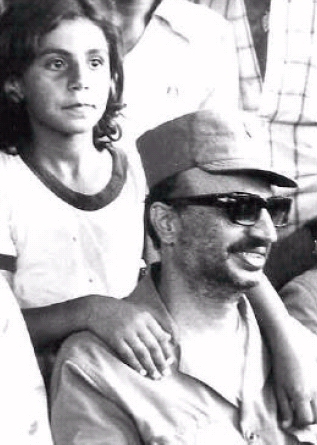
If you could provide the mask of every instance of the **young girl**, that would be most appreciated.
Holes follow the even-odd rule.
[[[169,337],[149,314],[138,314],[132,305],[116,299],[129,295],[137,283],[143,244],[143,217],[144,179],[135,176],[132,165],[122,151],[112,149],[111,141],[119,136],[115,118],[121,107],[120,102],[122,90],[122,68],[115,30],[110,21],[108,5],[107,20],[102,13],[102,5],[88,0],[36,0],[10,6],[2,17],[0,25],[0,129],[1,139],[0,168],[0,267],[10,281],[24,315],[36,350],[58,342],[74,331],[88,329],[108,341],[126,361],[140,371],[145,367],[153,374],[156,370],[146,346],[157,348],[156,360],[163,369],[170,352],[167,342]],[[17,150],[17,156],[4,153],[14,146]]]
[[[36,350],[58,343],[73,332],[88,329],[103,339],[129,364],[139,371],[155,378],[163,374],[173,356],[166,327],[161,327],[152,316],[139,310],[130,302],[118,299],[129,294],[136,284],[142,249],[144,184],[143,179],[134,175],[133,164],[120,150],[112,150],[111,141],[119,134],[114,119],[119,110],[122,87],[122,68],[117,48],[115,31],[109,19],[109,4],[107,8],[108,20],[102,15],[102,7],[96,0],[34,0],[9,7],[0,19],[0,129],[2,153],[0,153],[0,267],[11,284],[22,309]],[[291,374],[288,381],[302,384],[302,380]],[[264,306],[264,312],[275,321],[271,311]],[[264,313],[261,300],[257,299],[260,307],[259,316]],[[17,155],[9,154],[11,147],[16,147]],[[282,371],[284,362],[276,362]]]

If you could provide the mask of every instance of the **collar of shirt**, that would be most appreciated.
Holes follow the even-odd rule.
[[[197,342],[193,341],[190,347],[184,345],[181,338],[179,339],[180,351],[179,370],[203,382],[235,406],[239,407],[239,400],[243,400],[244,403],[255,399],[256,395],[261,391],[264,385],[270,369],[270,363],[267,351],[262,341],[258,326],[251,308],[245,297],[241,297],[238,307],[240,318],[240,332],[236,334],[236,338],[220,344],[216,341],[213,343],[208,341],[204,344],[197,346]],[[227,353],[223,353],[226,349]]]
[[[140,304],[154,316],[163,327],[173,334],[173,339],[177,349],[178,360],[177,364],[179,371],[201,381],[214,390],[232,404],[238,407],[239,403],[234,385],[228,385],[228,378],[235,373],[233,368],[234,362],[232,358],[225,357],[223,348],[209,342],[205,345],[200,345],[197,349],[197,343],[193,342],[194,346],[189,348],[184,346],[177,326],[168,312],[159,295],[151,276],[147,275],[142,280],[134,293],[128,298]],[[262,389],[270,370],[270,363],[268,353],[262,341],[260,332],[252,310],[246,298],[242,297],[238,307],[246,329],[245,358],[243,372],[241,397],[244,401],[253,400]],[[231,369],[223,369],[230,362]]]

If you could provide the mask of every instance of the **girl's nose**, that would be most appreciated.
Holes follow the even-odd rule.
[[[84,83],[78,80],[79,81],[75,81],[69,82],[68,87],[69,90],[73,90],[74,91],[78,90],[78,91],[83,89],[87,89],[88,87],[83,84]]]
[[[86,73],[87,70],[86,67],[82,67],[79,63],[75,63],[69,68],[68,89],[71,91],[79,91],[83,89],[88,89],[88,81]]]

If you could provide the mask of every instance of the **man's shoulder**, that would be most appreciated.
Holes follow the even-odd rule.
[[[53,406],[64,390],[71,388],[71,391],[80,392],[82,397],[89,397],[90,390],[97,391],[101,400],[118,401],[118,407],[123,399],[126,405],[134,406],[139,395],[145,398],[149,407],[153,401],[149,393],[148,389],[154,382],[152,379],[146,378],[119,359],[111,349],[95,335],[87,331],[73,334],[64,342],[57,356],[54,366],[51,382],[51,402]],[[158,390],[157,394],[158,398],[160,393]]]
[[[79,369],[81,368],[87,370],[92,369],[96,370],[99,369],[101,370],[110,363],[119,365],[121,363],[106,344],[94,334],[88,331],[82,331],[71,335],[65,340],[60,349],[57,356],[56,365],[57,369],[61,367],[66,363],[75,368]]]
[[[118,374],[124,378],[125,368],[130,368],[119,360],[106,344],[93,334],[88,331],[83,331],[78,333],[74,333],[65,340],[58,353],[55,361],[51,381],[51,396],[53,401],[60,390],[68,379],[79,381],[83,384],[96,389],[105,396],[113,392],[117,385]],[[124,380],[129,383],[129,378]]]

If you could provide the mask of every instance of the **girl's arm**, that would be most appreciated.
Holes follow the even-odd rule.
[[[22,311],[26,321],[35,349],[39,350],[49,344],[59,342],[74,332],[89,330],[102,339],[127,364],[137,371],[154,379],[162,377],[167,371],[171,363],[173,355],[172,347],[170,341],[172,336],[164,330],[151,314],[139,308],[133,303],[109,297],[97,295],[90,295],[45,307],[26,309]]]
[[[97,295],[90,295],[79,298],[43,307],[31,308],[22,310],[35,350],[40,353],[49,350],[54,350],[60,342],[73,333],[84,330],[89,330],[99,337],[113,349],[124,362],[142,374],[155,379],[159,378],[168,372],[169,367],[173,360],[173,349],[170,341],[171,337],[168,326],[163,326],[148,312],[142,310],[141,305],[109,297]],[[1,271],[10,283],[11,279],[10,273]]]
[[[259,324],[271,350],[277,399],[283,427],[287,428],[291,426],[299,427],[317,422],[317,380],[316,375],[317,369],[316,365],[317,355],[317,337],[289,315],[281,299],[267,278],[263,273],[263,278],[259,285],[249,291],[248,297],[256,315]]]

